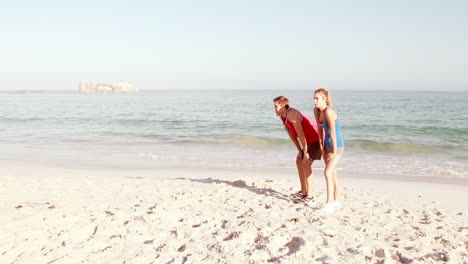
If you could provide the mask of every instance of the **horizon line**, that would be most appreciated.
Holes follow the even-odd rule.
[[[117,94],[136,94],[149,92],[168,91],[309,91],[309,89],[300,88],[298,89],[291,88],[285,89],[277,89],[279,88],[271,89],[260,88],[254,89],[243,88],[235,89],[228,88],[224,89],[220,88],[219,89],[207,88],[196,88],[192,89],[188,88],[182,88],[160,89],[154,88],[156,89],[151,89],[139,90],[139,92],[131,93],[114,93]],[[382,90],[362,89],[329,89],[336,92],[403,92],[401,91],[410,92],[468,92],[467,90],[446,90],[442,91],[438,90],[421,90],[417,89],[413,90],[403,89],[395,89],[391,90],[387,89]],[[0,94],[23,94],[34,93],[38,94],[45,93],[76,93],[80,94],[79,89],[73,90],[57,90],[53,89],[49,90],[45,89],[38,90],[34,89],[26,89],[22,90],[14,89],[7,89],[3,90],[0,90]]]

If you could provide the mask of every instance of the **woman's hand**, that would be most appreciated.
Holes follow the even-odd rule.
[[[329,153],[328,152],[325,158],[326,161],[328,161],[334,157],[336,156],[336,154],[332,152]]]

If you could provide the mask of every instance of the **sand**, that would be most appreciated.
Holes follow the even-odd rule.
[[[73,168],[29,161],[5,161],[0,161],[1,168],[0,181],[0,263],[445,263],[468,263],[467,182],[435,180],[382,179],[378,177],[362,177],[341,172],[343,207],[332,214],[320,211],[325,198],[325,185],[320,171],[315,177],[315,202],[306,204],[290,197],[298,188],[298,180],[294,171],[256,171],[177,169],[162,169],[154,170]]]

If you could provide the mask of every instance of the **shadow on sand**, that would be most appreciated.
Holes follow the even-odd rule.
[[[225,184],[230,186],[244,189],[250,191],[259,195],[269,196],[277,198],[282,200],[291,201],[291,199],[289,196],[282,193],[276,191],[270,188],[260,188],[253,186],[247,185],[245,181],[241,180],[231,181],[215,179],[210,178],[202,179],[194,179],[180,178],[178,179],[188,180],[194,182],[204,183],[211,184]]]

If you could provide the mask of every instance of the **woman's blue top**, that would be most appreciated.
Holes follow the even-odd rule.
[[[325,130],[325,138],[324,145],[327,147],[333,147],[332,141],[330,135],[330,128],[326,117],[324,117],[324,121],[318,124]],[[344,142],[341,131],[340,125],[340,121],[337,119],[335,122],[335,129],[336,135],[337,147],[344,147]],[[324,112],[326,110],[325,108]]]

